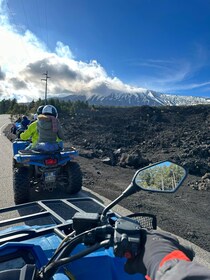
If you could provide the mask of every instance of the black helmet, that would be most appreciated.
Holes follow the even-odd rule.
[[[46,107],[45,105],[42,111],[42,114],[47,115],[51,115],[55,117],[59,116],[58,115],[57,110],[54,106],[50,105],[46,105]]]
[[[38,107],[37,110],[37,115],[43,114],[42,113],[42,111],[44,107],[44,105],[42,105]]]

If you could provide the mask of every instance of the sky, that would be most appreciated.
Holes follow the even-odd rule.
[[[0,0],[0,99],[16,98],[19,102],[24,102],[44,98],[45,86],[44,73],[48,73],[48,97],[57,97],[72,94],[96,94],[107,95],[112,92],[137,93],[147,89],[170,94],[204,97],[210,97],[210,0],[52,0]]]

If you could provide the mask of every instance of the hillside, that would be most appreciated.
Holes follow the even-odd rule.
[[[154,107],[142,106],[144,107],[122,108],[100,108],[96,110],[82,111],[74,115],[65,116],[65,118],[59,116],[66,134],[66,140],[70,139],[70,142],[86,152],[90,156],[101,158],[101,159],[110,158],[110,165],[131,166],[137,168],[144,166],[149,163],[166,159],[170,159],[188,167],[191,174],[202,176],[210,171],[209,159],[210,139],[210,106],[172,107]]]
[[[174,195],[160,194],[151,194],[143,192],[123,201],[122,205],[133,211],[144,211],[157,214],[159,227],[177,234],[210,251],[210,203],[210,131],[210,106],[174,107],[150,107],[144,106],[132,108],[100,108],[96,110],[82,111],[70,116],[59,116],[66,135],[66,146],[74,146],[78,148],[81,156],[79,160],[84,176],[83,185],[111,199],[116,198],[129,184],[136,170],[150,163],[168,159],[178,163],[188,168],[189,175],[183,186]]]

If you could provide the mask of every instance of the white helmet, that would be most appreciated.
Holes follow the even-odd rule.
[[[55,117],[59,116],[58,115],[57,110],[54,106],[50,105],[46,105],[46,107],[45,105],[42,111],[42,114],[47,115],[51,115]]]

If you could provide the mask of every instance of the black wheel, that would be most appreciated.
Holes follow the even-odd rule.
[[[81,190],[82,186],[82,173],[79,164],[76,162],[69,162],[65,167],[65,171],[67,172],[68,182],[66,186],[65,191],[70,194],[74,194],[79,192]]]
[[[29,170],[27,167],[21,167],[17,168],[14,168],[13,171],[13,182],[14,200],[15,204],[20,204],[24,203],[29,202],[30,187]]]

